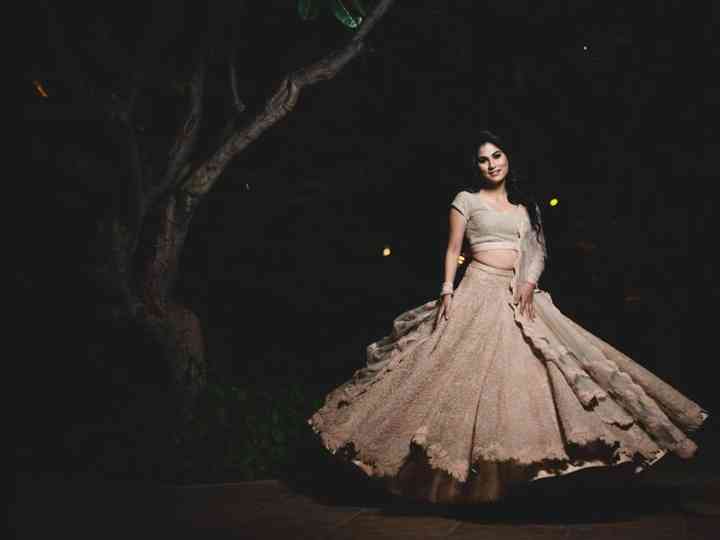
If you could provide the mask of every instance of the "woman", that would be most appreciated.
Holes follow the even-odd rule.
[[[449,238],[440,297],[396,317],[391,334],[367,347],[367,365],[327,396],[324,405],[307,420],[328,450],[356,464],[370,477],[380,479],[393,494],[439,503],[468,503],[499,500],[517,487],[542,478],[560,476],[586,468],[623,465],[639,472],[671,451],[683,458],[691,458],[698,447],[686,435],[699,427],[708,416],[706,411],[637,363],[569,319],[555,307],[549,294],[537,287],[547,254],[539,208],[520,197],[504,145],[493,133],[483,132],[477,142],[474,168],[479,178],[477,190],[459,192],[451,204]],[[453,287],[463,238],[468,238],[473,258],[457,288]]]

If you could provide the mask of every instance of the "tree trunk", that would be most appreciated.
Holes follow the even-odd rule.
[[[198,316],[187,307],[180,304],[172,294],[179,270],[178,263],[194,207],[188,197],[172,193],[159,201],[145,217],[141,229],[135,238],[127,222],[116,213],[102,218],[98,224],[97,231],[95,275],[98,295],[97,318],[108,327],[108,339],[116,350],[123,351],[115,361],[124,361],[134,380],[165,381],[157,391],[169,393],[174,399],[168,410],[175,412],[175,418],[165,419],[182,431],[192,418],[197,398],[207,382],[207,367],[203,332]],[[159,377],[141,372],[162,373]],[[123,360],[123,353],[133,356]]]
[[[135,317],[162,352],[163,362],[167,368],[173,394],[177,396],[181,420],[185,422],[192,418],[195,401],[207,382],[207,368],[204,338],[199,318],[188,308],[177,302],[173,295],[179,269],[178,264],[194,209],[193,201],[181,193],[175,192],[162,199],[146,223],[137,252],[136,263],[136,285],[141,294],[143,308],[136,313]]]
[[[195,209],[215,184],[229,163],[270,128],[292,111],[304,88],[332,78],[365,47],[364,39],[389,8],[394,0],[380,0],[355,34],[340,48],[284,77],[258,113],[236,128],[234,119],[231,133],[206,160],[190,168],[190,157],[195,148],[203,113],[203,97],[205,81],[205,59],[202,50],[197,54],[189,87],[190,104],[167,159],[167,169],[151,183],[142,163],[131,120],[135,92],[125,105],[112,115],[123,129],[132,174],[118,195],[111,216],[102,219],[98,230],[100,259],[98,267],[102,293],[105,299],[104,317],[119,327],[131,327],[137,329],[138,351],[142,351],[142,344],[149,345],[147,355],[159,353],[165,366],[171,392],[177,399],[178,420],[184,425],[192,418],[196,399],[208,380],[203,334],[199,319],[190,309],[178,303],[173,294],[179,270],[179,259]],[[233,86],[234,102],[239,109],[237,89]],[[155,362],[156,358],[148,358],[148,364]],[[235,73],[231,70],[233,84]]]
[[[76,128],[78,118],[84,117],[96,127],[84,152],[95,156],[97,139],[108,136],[106,148],[113,153],[113,159],[90,159],[99,169],[90,177],[86,168],[69,164],[68,177],[75,171],[84,183],[95,186],[98,205],[78,219],[95,224],[87,251],[81,248],[77,256],[88,256],[83,267],[92,271],[78,275],[75,267],[68,271],[66,288],[59,290],[63,301],[47,321],[57,332],[46,343],[57,348],[58,339],[67,340],[71,348],[85,349],[84,362],[54,363],[56,370],[46,383],[48,391],[53,391],[58,432],[51,439],[64,441],[60,450],[76,458],[80,450],[121,461],[117,465],[128,472],[136,459],[154,468],[173,461],[174,437],[187,435],[199,395],[205,386],[208,372],[202,328],[198,317],[174,296],[180,256],[194,211],[218,180],[230,162],[292,111],[304,88],[332,78],[363,50],[365,37],[388,10],[394,0],[379,0],[357,31],[342,47],[286,75],[252,116],[246,113],[239,94],[234,52],[229,49],[229,84],[235,111],[216,146],[205,143],[201,158],[196,148],[204,118],[205,65],[216,43],[217,28],[195,27],[198,39],[187,87],[188,104],[166,156],[150,156],[156,146],[142,146],[135,123],[137,102],[145,98],[152,67],[139,56],[126,80],[111,83],[95,81],[74,49],[83,44],[68,42],[62,19],[50,3],[44,2],[48,25],[48,36],[56,56],[57,72],[74,98],[67,119]],[[156,27],[148,24],[147,40],[158,44]],[[80,308],[80,318],[67,318],[68,308]],[[122,73],[130,63],[125,58],[116,67]],[[44,104],[43,115],[57,109]],[[164,86],[170,77],[160,77]]]

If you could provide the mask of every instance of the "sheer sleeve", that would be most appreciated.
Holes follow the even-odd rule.
[[[466,221],[468,220],[470,207],[469,202],[467,198],[467,192],[461,190],[455,197],[450,206],[456,208],[464,217]]]
[[[518,273],[518,280],[537,284],[544,269],[547,254],[544,230],[541,219],[539,207],[536,204],[536,209],[540,226],[539,232],[530,226],[527,227],[523,235],[521,249],[523,252],[522,263]]]

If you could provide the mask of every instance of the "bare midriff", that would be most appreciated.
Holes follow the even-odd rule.
[[[519,255],[517,250],[511,249],[497,249],[491,250],[477,251],[473,253],[473,259],[486,265],[501,269],[510,270],[514,268],[516,260]]]

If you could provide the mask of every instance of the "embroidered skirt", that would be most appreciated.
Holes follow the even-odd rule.
[[[472,261],[456,290],[449,319],[435,323],[439,303],[436,299],[397,316],[391,334],[367,347],[367,364],[327,395],[324,404],[307,421],[329,451],[349,460],[396,495],[438,503],[472,503],[498,500],[517,486],[590,467],[606,467],[624,464],[638,473],[670,451],[689,459],[698,447],[686,435],[699,428],[709,413],[643,367],[560,313],[547,292],[535,290],[535,320],[522,316],[512,301],[512,270],[502,270]]]

